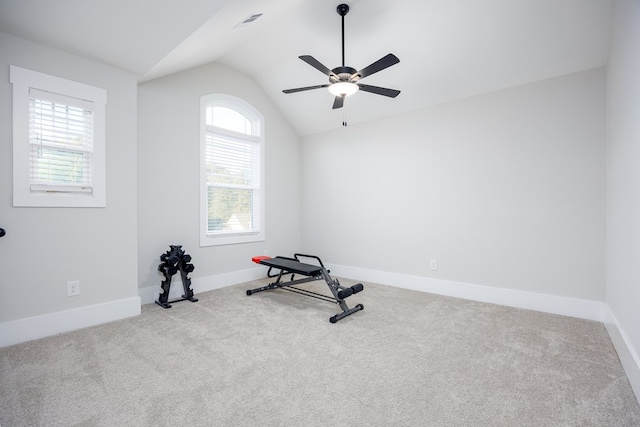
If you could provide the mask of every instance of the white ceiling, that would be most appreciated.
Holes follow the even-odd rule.
[[[360,92],[347,99],[342,110],[332,110],[333,97],[324,89],[285,95],[283,89],[328,83],[327,77],[299,59],[299,55],[311,55],[330,69],[341,65],[341,19],[335,9],[341,0],[148,0],[0,0],[0,31],[83,56],[132,72],[144,81],[214,61],[231,67],[254,78],[301,136],[340,127],[345,114],[349,124],[366,121],[547,78],[605,65],[608,58],[613,0],[347,0],[351,10],[345,19],[346,65],[360,70],[390,52],[400,58],[400,63],[367,78],[362,83],[402,90],[396,99]],[[233,28],[254,13],[264,13],[260,19],[241,28]]]

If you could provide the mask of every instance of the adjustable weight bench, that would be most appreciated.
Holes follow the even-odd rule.
[[[333,303],[338,304],[342,311],[328,319],[333,323],[364,308],[362,304],[358,304],[350,309],[344,299],[363,290],[363,285],[359,283],[350,287],[341,286],[337,279],[332,279],[319,257],[313,255],[295,254],[293,259],[279,256],[273,258],[266,256],[253,257],[251,261],[269,267],[267,277],[277,277],[276,281],[265,286],[245,291],[248,296],[258,292],[277,289],[281,289]],[[333,297],[292,286],[314,281],[324,279]],[[316,260],[320,265],[309,264],[301,262],[299,258],[311,258]],[[290,281],[282,282],[283,277],[291,274]],[[306,277],[294,279],[296,274]],[[279,270],[279,273],[272,274],[273,269]]]

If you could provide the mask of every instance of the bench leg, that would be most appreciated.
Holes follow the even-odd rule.
[[[358,304],[352,308],[337,314],[333,316],[329,319],[331,323],[335,323],[340,320],[356,312],[364,309],[364,307],[362,304]]]

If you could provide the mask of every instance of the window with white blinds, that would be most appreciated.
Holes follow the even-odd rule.
[[[92,192],[93,113],[93,106],[92,102],[30,88],[29,105],[29,128],[30,160],[29,164],[31,191]]]
[[[106,207],[106,172],[105,139],[107,90],[11,65],[10,78],[13,88],[13,146],[14,206],[89,207]]]
[[[202,98],[202,160],[202,223],[201,246],[238,243],[264,240],[264,218],[263,163],[264,143],[262,130],[263,120],[261,116],[252,106],[237,98],[224,95],[210,95]]]

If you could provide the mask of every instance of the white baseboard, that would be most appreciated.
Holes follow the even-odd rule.
[[[605,318],[605,325],[623,367],[627,375],[627,377],[638,401],[640,401],[640,359],[635,351],[623,329],[615,316],[607,306]]]
[[[424,277],[335,265],[330,265],[332,275],[346,278],[432,293],[447,296],[520,308],[604,322],[605,303],[602,302],[549,295],[464,283],[442,280]]]
[[[191,287],[196,297],[198,293],[205,292],[225,287],[260,279],[267,277],[267,267],[256,267],[249,269],[191,279]],[[161,291],[160,279],[158,285],[139,289],[139,296],[143,305],[154,303],[158,298]],[[180,298],[184,293],[183,287],[180,274],[175,274],[172,279],[169,295],[169,300]]]
[[[133,297],[127,299],[89,306],[33,317],[2,323],[0,323],[0,347],[3,347],[50,336],[83,328],[139,315],[141,312],[140,297]]]

